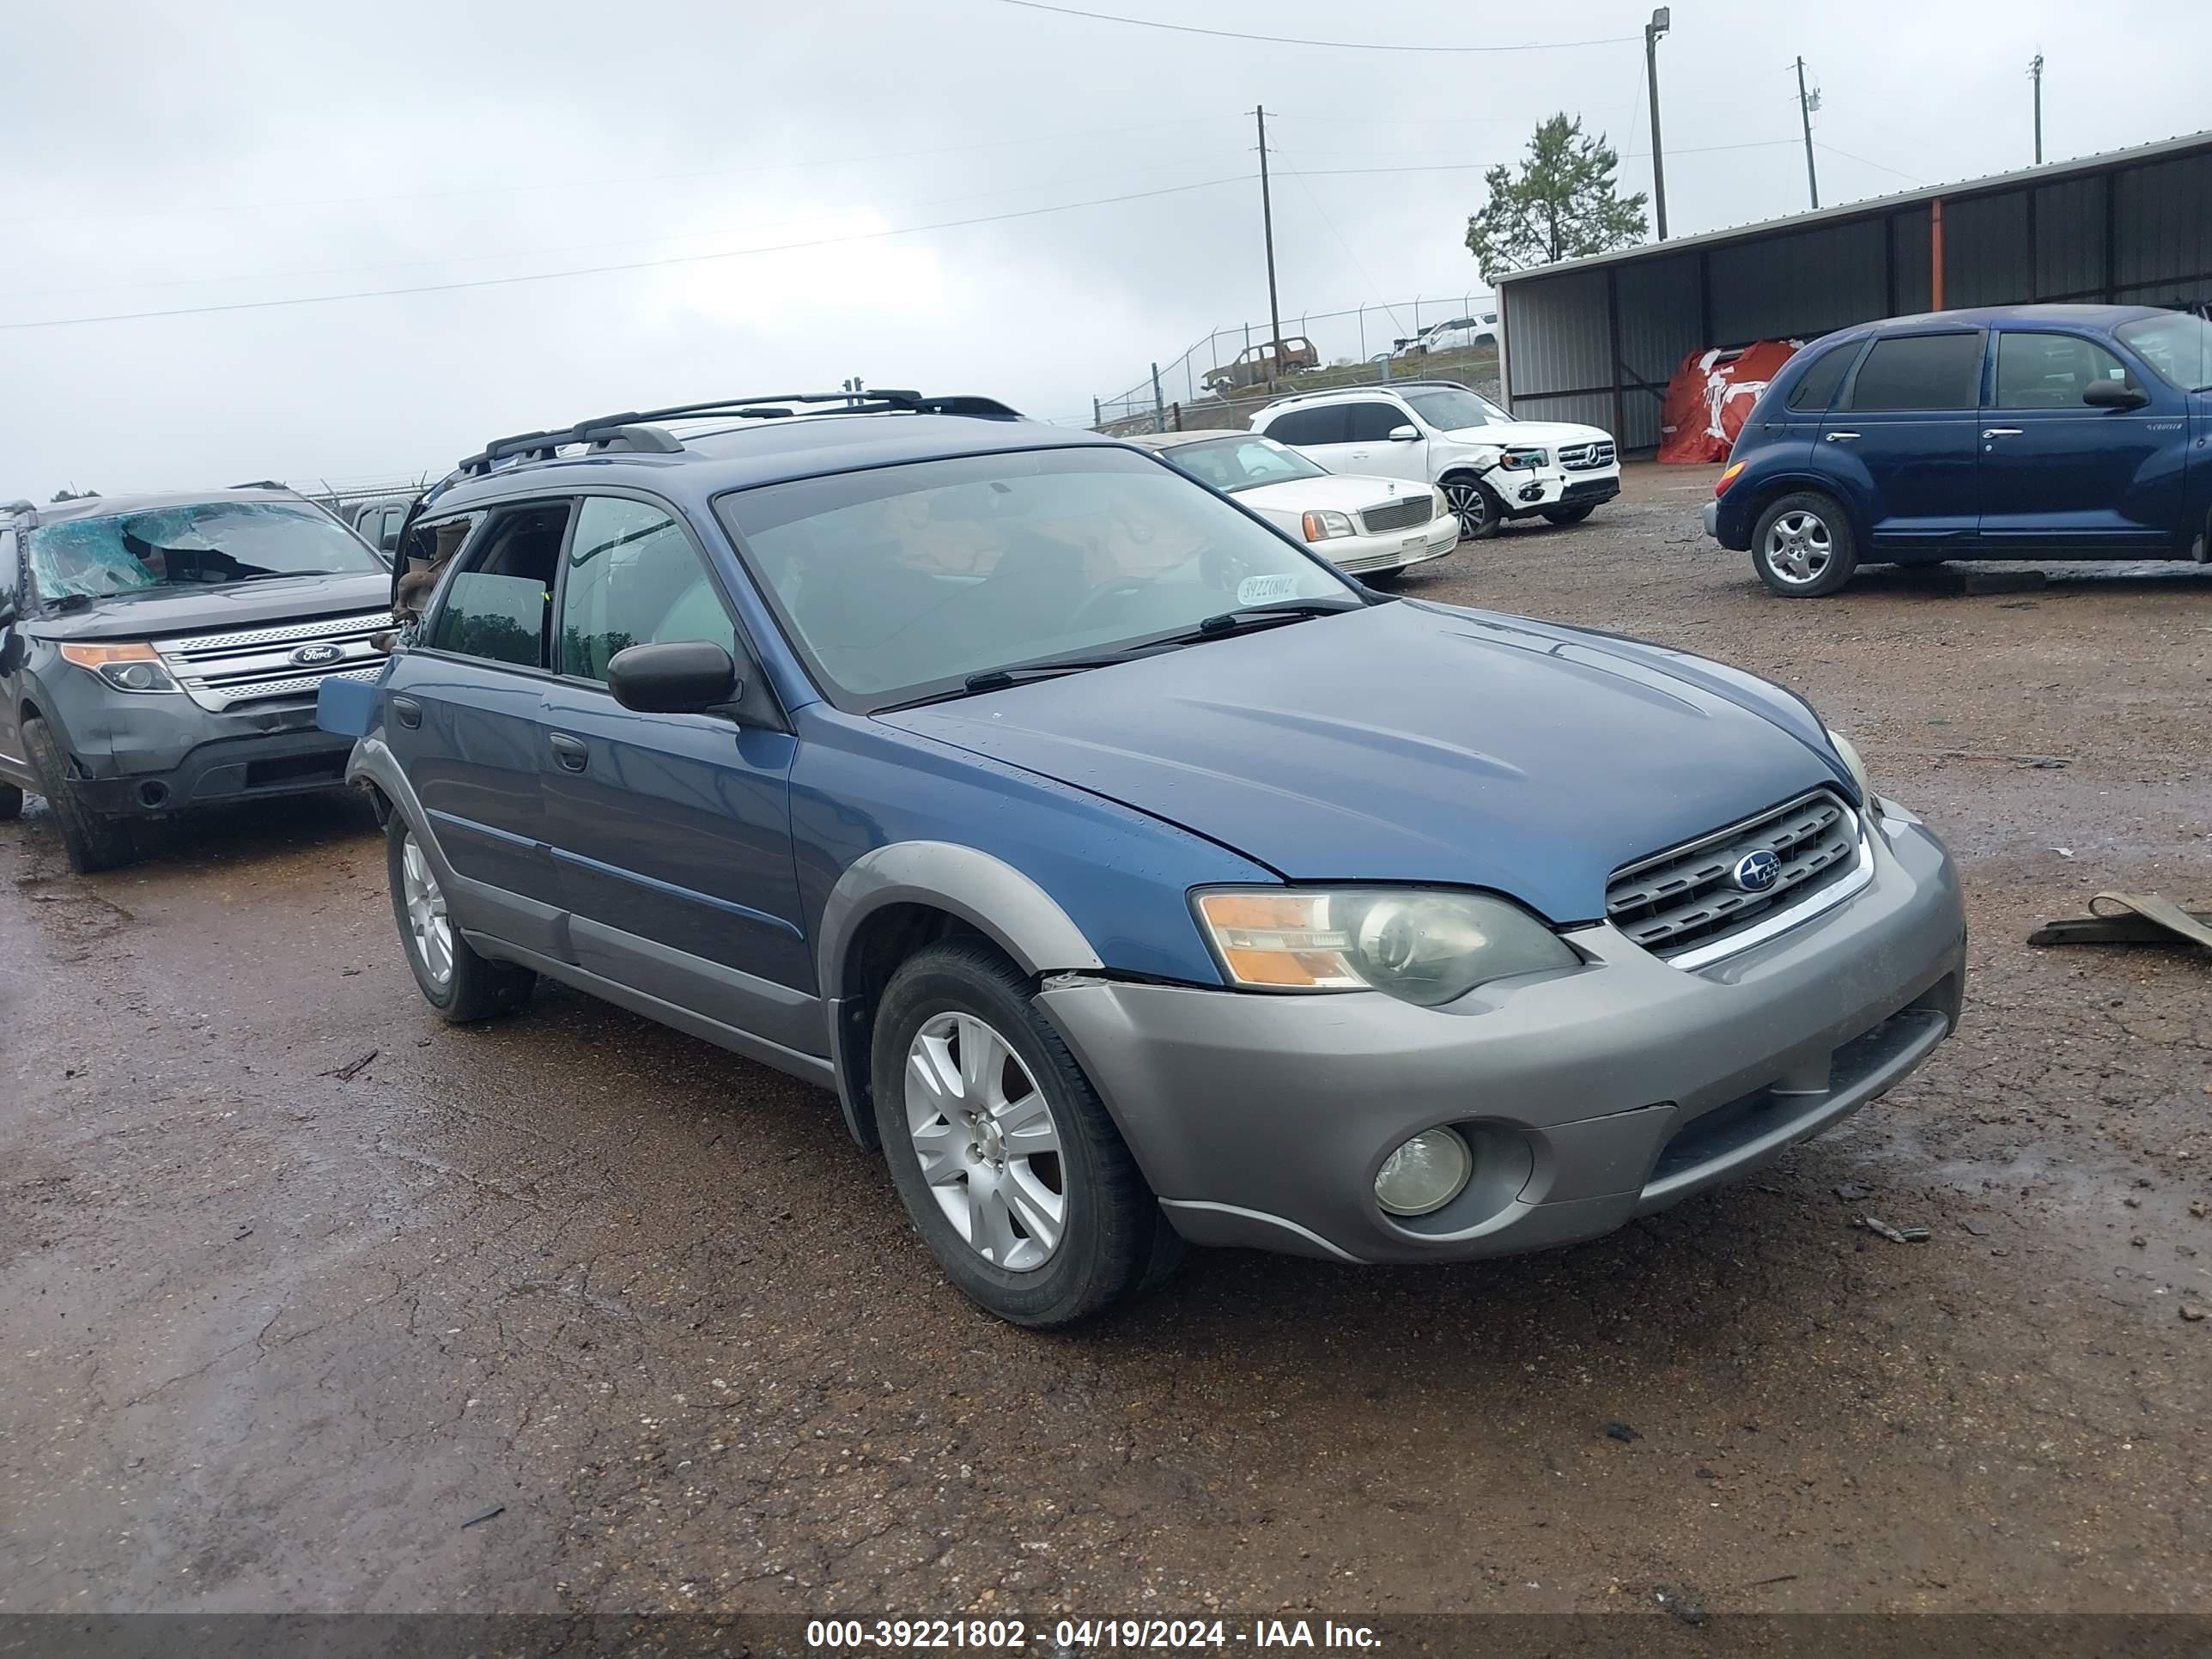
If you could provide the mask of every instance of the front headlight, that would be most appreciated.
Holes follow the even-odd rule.
[[[1352,535],[1355,532],[1351,520],[1346,514],[1330,510],[1305,511],[1301,520],[1304,538],[1310,543]]]
[[[1504,451],[1498,464],[1502,470],[1536,470],[1543,467],[1547,461],[1547,452],[1540,448],[1516,447]]]
[[[1824,730],[1838,756],[1843,760],[1859,792],[1863,806],[1870,813],[1879,811],[1877,801],[1863,758],[1850,740],[1842,733],[1824,726]]]
[[[1582,959],[1541,922],[1508,901],[1480,894],[1413,889],[1262,890],[1245,888],[1196,894],[1195,912],[1231,982],[1245,988],[1304,992],[1375,989],[1427,1007],[1453,1000],[1481,983],[1513,975],[1577,966]]]
[[[96,673],[114,689],[128,692],[173,692],[179,690],[154,649],[143,642],[119,644],[63,643],[58,651],[64,659]]]

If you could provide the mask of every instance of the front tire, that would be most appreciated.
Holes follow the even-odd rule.
[[[1768,505],[1757,521],[1752,538],[1751,556],[1757,574],[1770,590],[1787,599],[1820,597],[1835,592],[1848,582],[1858,565],[1855,538],[1848,519],[1838,501],[1815,490],[1786,494]]]
[[[1462,541],[1480,541],[1496,534],[1504,518],[1504,505],[1481,481],[1464,475],[1445,480],[1441,486],[1449,507],[1458,520]]]
[[[423,997],[449,1023],[465,1024],[520,1010],[529,1000],[538,975],[527,968],[485,957],[471,948],[451,922],[435,871],[404,816],[394,810],[386,826],[388,872],[394,913],[407,961]]]
[[[97,813],[83,801],[46,720],[35,718],[24,721],[21,728],[27,755],[59,830],[68,863],[76,874],[94,873],[130,863],[138,856],[136,836],[130,822]],[[15,791],[15,805],[20,811],[21,791]]]
[[[1099,1313],[1172,1265],[1175,1247],[1158,1237],[1165,1226],[1159,1207],[1094,1089],[1052,1026],[1034,1008],[1029,983],[995,950],[975,941],[935,945],[913,957],[895,973],[880,1002],[871,1054],[875,1117],[891,1177],[909,1218],[953,1285],[988,1313],[1030,1329],[1061,1328]]]
[[[1588,519],[1595,509],[1595,503],[1584,503],[1577,505],[1541,508],[1541,516],[1553,526],[1563,527],[1578,524]]]

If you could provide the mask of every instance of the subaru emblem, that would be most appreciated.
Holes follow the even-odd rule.
[[[1782,875],[1781,861],[1775,853],[1766,848],[1759,848],[1744,855],[1735,865],[1730,872],[1730,879],[1738,889],[1747,893],[1765,892],[1775,885]]]
[[[344,654],[340,646],[326,643],[317,643],[301,646],[291,652],[289,659],[294,665],[303,667],[320,666],[339,660]]]

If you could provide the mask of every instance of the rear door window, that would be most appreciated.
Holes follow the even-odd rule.
[[[1876,340],[1857,372],[1847,405],[1851,410],[1866,412],[1972,410],[1978,407],[1984,336],[1978,331],[1886,337]]]
[[[1309,447],[1347,441],[1346,405],[1333,405],[1288,411],[1269,422],[1266,434],[1281,442],[1297,447]]]
[[[542,668],[550,661],[551,601],[559,558],[571,513],[569,502],[533,504],[498,513],[448,580],[428,642],[430,648],[518,666]]]

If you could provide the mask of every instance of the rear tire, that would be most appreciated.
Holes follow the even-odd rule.
[[[1595,503],[1585,503],[1571,506],[1541,508],[1541,516],[1551,524],[1563,527],[1578,524],[1588,519],[1595,509]]]
[[[1451,511],[1459,521],[1462,541],[1479,541],[1494,536],[1504,520],[1504,504],[1480,480],[1462,475],[1445,479],[1441,486]]]
[[[1751,557],[1757,574],[1771,592],[1791,599],[1821,597],[1835,592],[1848,582],[1858,565],[1856,542],[1848,517],[1836,500],[1815,490],[1786,494],[1768,505],[1758,520],[1752,538]]]
[[[25,721],[21,727],[27,754],[59,830],[69,866],[77,873],[92,873],[127,864],[138,857],[137,842],[131,823],[99,813],[84,803],[46,720],[35,718]],[[19,811],[21,793],[12,791]]]
[[[395,917],[407,962],[426,1000],[449,1023],[467,1024],[520,1010],[528,1002],[537,979],[534,970],[491,959],[477,953],[450,922],[435,872],[404,816],[394,811],[386,827],[388,872]]]
[[[913,956],[893,976],[881,1000],[872,1044],[872,1090],[877,1123],[891,1178],[911,1220],[952,1284],[977,1305],[1008,1322],[1035,1329],[1062,1328],[1097,1314],[1171,1269],[1180,1246],[1098,1096],[1052,1025],[1036,1011],[1029,982],[988,945],[969,941],[935,945]]]

